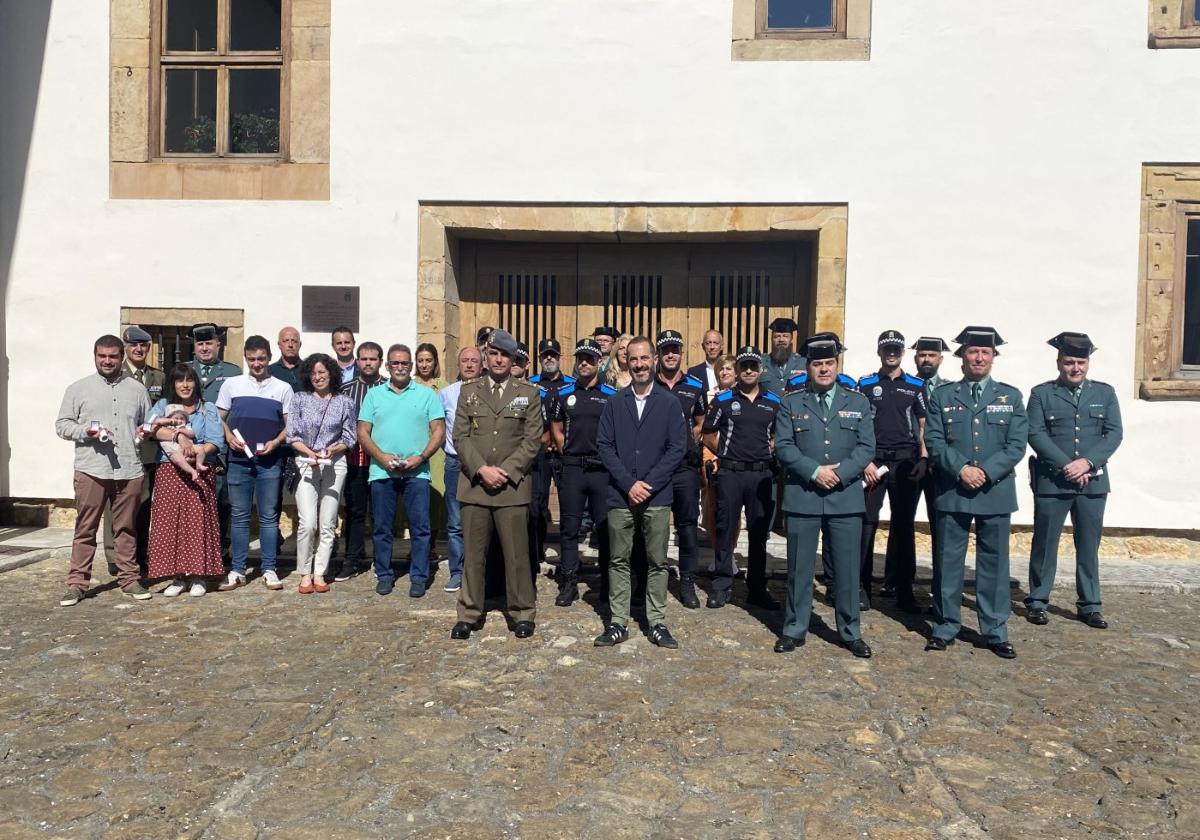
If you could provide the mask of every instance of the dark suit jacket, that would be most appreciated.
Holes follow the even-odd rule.
[[[608,498],[609,509],[630,507],[627,493],[639,479],[650,485],[653,494],[645,506],[668,506],[673,502],[672,475],[684,459],[688,432],[679,398],[656,383],[648,396],[642,417],[639,422],[632,385],[609,398],[600,418],[597,441],[598,453],[610,476]]]
[[[709,386],[707,375],[707,365],[704,361],[687,369],[687,373],[700,381],[705,386],[706,390]]]

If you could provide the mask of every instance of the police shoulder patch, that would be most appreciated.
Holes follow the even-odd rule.
[[[911,385],[918,387],[923,387],[925,383],[924,379],[905,373],[904,376],[904,381]]]
[[[718,394],[715,401],[718,402],[727,402],[731,400],[733,396],[733,390],[728,390]]]
[[[764,396],[767,400],[776,403],[781,403],[781,398],[772,391],[765,391]]]
[[[609,396],[617,394],[617,389],[610,386],[602,383],[599,389],[601,393]]]
[[[535,374],[535,376],[529,377],[527,381],[533,384],[537,384],[541,381],[542,375],[540,374]]]
[[[870,374],[872,375],[865,376],[858,380],[858,386],[861,387],[872,385],[879,381],[879,374]]]
[[[574,384],[568,384],[558,390],[558,394],[561,396],[565,396],[570,394],[574,392],[575,390]]]
[[[572,384],[576,382],[576,378],[568,375],[564,375],[563,380],[565,384]]]
[[[790,387],[801,387],[807,380],[807,373],[805,372],[792,377],[785,383]]]
[[[858,384],[854,379],[843,373],[839,373],[837,381],[842,386],[852,390],[858,390]]]
[[[706,386],[697,378],[689,374],[690,375],[686,375],[684,381],[688,384],[694,387],[698,387],[702,388]]]

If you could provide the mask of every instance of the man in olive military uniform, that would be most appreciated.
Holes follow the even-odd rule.
[[[933,392],[948,381],[939,375],[944,353],[950,349],[949,345],[940,337],[922,336],[910,347],[914,350],[914,359],[918,377],[924,380],[924,398],[927,409]],[[924,499],[931,540],[932,559],[935,569],[938,561],[938,541],[935,520],[936,514],[934,476],[935,464],[929,460],[925,474],[921,479],[920,486]]]
[[[125,357],[122,367],[123,375],[139,382],[145,387],[152,406],[165,395],[166,378],[163,371],[146,363],[152,339],[149,333],[137,326],[130,326],[124,330]],[[158,447],[152,440],[147,439],[140,444],[140,455],[145,471],[145,477],[142,483],[141,501],[136,520],[136,558],[143,576],[147,574],[150,520]],[[104,521],[106,555],[112,545],[110,512],[106,511]],[[115,563],[109,562],[109,571],[115,578],[117,571]]]
[[[598,375],[601,352],[598,344],[589,337],[577,342],[574,355],[579,376],[556,389],[548,412],[554,449],[561,454],[561,470],[558,480],[561,520],[561,551],[558,572],[558,593],[555,606],[568,607],[578,598],[578,579],[580,570],[579,543],[582,519],[585,509],[590,511],[598,536],[602,593],[607,591],[609,550],[607,521],[609,476],[598,453],[597,440],[599,421],[605,405],[617,391],[601,381]]]
[[[864,474],[867,486],[867,508],[862,535],[861,602],[870,603],[874,561],[874,546],[884,495],[888,499],[890,512],[885,564],[883,593],[895,595],[897,608],[908,613],[920,612],[913,595],[916,562],[914,520],[920,496],[920,483],[927,471],[927,455],[923,441],[926,407],[923,379],[905,373],[901,367],[905,346],[903,334],[895,330],[886,330],[877,338],[877,351],[881,364],[877,371],[858,380],[859,390],[873,406],[876,451]]]
[[[240,375],[242,371],[239,366],[221,359],[221,348],[226,330],[213,323],[194,324],[189,333],[193,343],[194,357],[191,364],[200,380],[203,401],[215,403],[222,386],[226,380]],[[217,475],[217,505],[223,557],[229,562],[230,552],[230,530],[231,510],[226,475],[222,469]]]
[[[678,540],[680,581],[679,598],[685,608],[694,609],[701,606],[695,590],[697,558],[701,454],[698,444],[707,410],[707,389],[704,381],[682,371],[684,337],[676,330],[663,330],[656,338],[658,361],[656,384],[672,393],[679,401],[688,430],[684,459],[673,473],[672,512]]]
[[[963,380],[941,386],[932,394],[926,426],[925,441],[936,468],[935,475],[939,560],[935,568],[932,589],[935,623],[926,651],[944,651],[960,632],[965,560],[972,521],[976,531],[976,591],[980,631],[991,651],[1005,659],[1015,658],[1017,652],[1008,640],[1007,620],[1012,611],[1009,584],[1009,535],[1011,514],[1018,509],[1014,469],[1025,454],[1029,422],[1019,390],[990,377],[998,346],[1004,343],[993,327],[969,326],[955,340],[961,345],[955,354],[962,358]]]
[[[531,477],[532,481],[529,523],[531,562],[535,579],[542,563],[545,563],[545,548],[549,519],[549,503],[552,481],[561,494],[562,467],[559,448],[551,434],[550,415],[559,391],[577,381],[561,371],[561,345],[556,339],[546,338],[538,343],[539,372],[527,380],[538,388],[544,427],[542,438],[543,448],[539,453]]]
[[[534,632],[536,589],[530,573],[527,521],[532,482],[530,474],[540,447],[544,424],[537,387],[525,381],[512,379],[511,371],[518,344],[508,332],[498,329],[489,336],[486,375],[462,386],[452,436],[463,468],[456,495],[460,503],[464,541],[463,581],[457,604],[457,621],[451,632],[452,639],[467,639],[472,631],[483,628],[486,554],[494,533],[503,551],[508,612],[517,638],[529,638]]]
[[[869,658],[872,650],[861,637],[859,621],[859,574],[865,498],[862,482],[863,472],[875,454],[875,433],[870,402],[861,394],[837,386],[839,358],[844,349],[838,338],[807,339],[804,346],[809,376],[805,389],[785,396],[775,419],[775,455],[785,472],[783,504],[787,522],[788,589],[783,630],[774,651],[786,654],[804,643],[812,611],[813,571],[818,535],[826,531],[834,567],[836,624],[841,641],[856,657]]]
[[[785,395],[787,380],[805,372],[805,357],[793,351],[794,333],[800,328],[792,318],[780,317],[772,321],[768,327],[771,331],[771,351],[760,356],[762,368],[758,386],[778,397]]]
[[[736,571],[733,540],[739,518],[745,512],[749,545],[747,579],[749,604],[771,610],[778,609],[778,604],[768,592],[766,573],[766,544],[774,517],[776,498],[775,476],[773,471],[772,442],[775,416],[780,404],[780,397],[760,386],[761,356],[756,348],[744,345],[736,354],[737,379],[733,388],[720,394],[713,400],[703,426],[703,443],[717,456],[716,487],[716,541],[712,592],[705,606],[716,609],[728,603]]]
[[[1088,378],[1091,354],[1097,350],[1085,333],[1062,332],[1047,342],[1057,350],[1058,378],[1034,387],[1029,398],[1029,442],[1037,456],[1031,459],[1031,477],[1035,496],[1034,533],[1030,559],[1029,595],[1025,599],[1028,621],[1039,626],[1048,623],[1047,608],[1056,573],[1059,539],[1068,513],[1072,520],[1076,558],[1076,606],[1078,618],[1097,630],[1108,627],[1101,611],[1098,556],[1106,499],[1111,487],[1107,463],[1122,442],[1123,430],[1118,400],[1112,386]]]

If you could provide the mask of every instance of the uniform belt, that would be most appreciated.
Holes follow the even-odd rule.
[[[597,456],[582,456],[562,455],[561,460],[564,466],[578,466],[590,471],[605,470],[604,465],[601,459]]]
[[[910,459],[916,457],[917,451],[915,447],[910,446],[891,449],[876,449],[875,456],[876,460],[901,460]]]
[[[771,470],[770,462],[766,461],[749,461],[725,458],[719,458],[718,463],[719,469],[736,472],[741,471],[765,472]]]

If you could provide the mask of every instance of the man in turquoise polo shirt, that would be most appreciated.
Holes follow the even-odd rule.
[[[393,525],[398,497],[403,496],[411,536],[410,597],[419,598],[426,593],[431,547],[429,458],[440,449],[445,435],[444,412],[436,392],[412,381],[412,352],[405,344],[395,344],[387,352],[388,385],[368,390],[359,413],[358,440],[371,459],[368,478],[372,503],[374,562],[377,579],[376,593],[388,595],[394,587],[395,572],[392,567]]]

